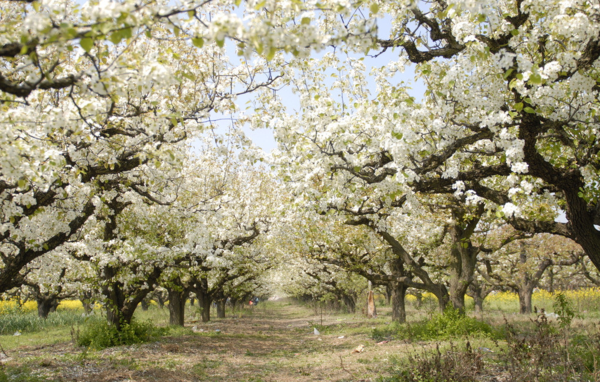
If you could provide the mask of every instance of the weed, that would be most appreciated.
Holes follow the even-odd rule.
[[[168,332],[169,328],[157,328],[149,322],[138,322],[134,320],[129,324],[123,324],[120,331],[114,326],[104,321],[91,322],[86,325],[77,338],[77,345],[88,347],[95,349],[102,349],[115,346],[137,344],[147,342],[157,337],[164,335]]]
[[[407,363],[409,367],[401,369],[397,376],[389,378],[379,379],[379,382],[444,382],[448,381],[463,382],[467,382],[476,381],[476,378],[484,368],[484,363],[480,354],[473,351],[469,342],[467,340],[465,350],[461,351],[451,342],[449,351],[441,351],[438,343],[433,353],[424,351],[410,355]]]
[[[489,337],[496,338],[498,334],[491,325],[460,313],[459,311],[450,307],[442,314],[433,315],[430,320],[422,321],[411,324],[399,324],[395,322],[382,329],[373,329],[372,334],[372,338],[377,341],[393,338],[415,340],[443,340],[465,335]]]
[[[564,293],[557,293],[554,298],[554,308],[555,312],[558,316],[557,320],[558,319],[560,323],[560,328],[565,329],[569,327],[572,321],[575,316],[575,312],[570,302],[567,298]]]
[[[33,372],[29,368],[22,366],[18,367],[5,367],[0,370],[0,382],[44,382],[49,380]]]

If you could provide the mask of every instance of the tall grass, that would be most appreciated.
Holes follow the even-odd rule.
[[[76,325],[81,325],[86,322],[104,320],[99,315],[85,316],[82,310],[69,309],[56,311],[52,313],[45,319],[39,317],[36,310],[15,308],[8,308],[4,306],[0,314],[0,335],[14,334],[17,332],[23,333],[30,332],[36,332],[56,327],[62,327]]]

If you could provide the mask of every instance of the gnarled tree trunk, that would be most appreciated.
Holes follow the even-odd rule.
[[[406,292],[408,288],[404,283],[398,282],[391,282],[391,289],[392,295],[391,299],[392,307],[392,321],[396,321],[400,323],[406,323],[406,315],[405,300]]]
[[[167,288],[168,293],[169,307],[169,325],[184,326],[185,314],[185,303],[189,292],[185,290],[178,289],[172,288]]]
[[[54,312],[59,304],[59,301],[56,296],[52,295],[48,296],[36,296],[36,300],[38,307],[38,317],[45,319],[48,317],[49,313]]]

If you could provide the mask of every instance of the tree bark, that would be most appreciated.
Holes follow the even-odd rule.
[[[213,296],[209,293],[208,282],[207,277],[199,277],[193,285],[193,290],[198,300],[198,304],[201,309],[201,316],[203,322],[210,322],[210,311],[211,305],[213,301]]]
[[[92,297],[93,297],[92,293],[88,291],[84,291],[80,296],[80,300],[84,309],[85,314],[88,315],[92,312]]]
[[[405,300],[406,292],[408,288],[404,283],[398,282],[391,282],[391,289],[392,295],[391,299],[392,307],[392,321],[396,321],[400,323],[406,323],[406,315]]]
[[[355,313],[356,309],[356,302],[353,296],[351,296],[348,294],[343,294],[342,298],[345,306],[349,314],[350,313]]]
[[[43,319],[46,319],[50,313],[55,311],[59,303],[58,299],[54,296],[46,296],[42,297],[37,297],[36,300],[38,307],[38,316]]]
[[[209,322],[210,320],[210,310],[212,302],[212,298],[211,300],[208,296],[201,299],[199,299],[199,304],[201,307],[201,312],[202,322]]]
[[[482,285],[481,283],[474,279],[470,286],[468,291],[468,295],[472,297],[474,301],[474,309],[475,313],[483,313],[483,304],[485,299],[493,289],[492,287],[486,285]]]
[[[520,311],[521,314],[532,314],[532,300],[533,286],[529,286],[525,286],[519,289],[518,294],[519,297]]]
[[[168,293],[169,307],[169,324],[177,326],[184,326],[185,316],[185,303],[187,298],[188,292],[184,290],[179,290],[167,288]]]
[[[453,209],[452,213],[454,222],[449,228],[449,232],[452,242],[451,251],[452,259],[450,267],[449,294],[453,307],[463,314],[465,313],[465,296],[469,287],[473,280],[477,262],[477,257],[478,249],[472,245],[471,237],[484,211],[484,204],[480,203],[477,208],[477,212],[468,219],[464,217],[467,215],[464,206],[458,206]]]
[[[225,300],[223,299],[218,299],[220,300],[216,301],[217,318],[225,318]]]
[[[131,285],[126,289],[124,284],[115,277],[118,275],[118,267],[106,266],[102,272],[103,284],[102,289],[102,293],[107,301],[107,319],[110,324],[115,326],[116,330],[121,332],[122,326],[130,324],[136,309],[141,302],[153,289],[156,285],[156,282],[162,273],[162,269],[155,267],[152,273],[148,275],[146,281],[137,285]]]
[[[391,304],[392,294],[393,294],[391,286],[388,284],[387,283],[385,287],[386,295],[386,302],[389,307]]]

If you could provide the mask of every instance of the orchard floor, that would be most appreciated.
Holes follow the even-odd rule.
[[[184,329],[175,329],[169,334],[152,343],[107,349],[100,351],[86,350],[76,347],[65,333],[59,333],[63,340],[53,337],[51,332],[41,338],[23,334],[17,341],[4,335],[0,340],[10,358],[3,362],[4,367],[15,370],[26,369],[49,380],[70,381],[252,381],[374,381],[380,376],[385,375],[390,363],[414,347],[398,340],[379,345],[370,338],[373,325],[389,323],[389,311],[381,307],[379,318],[370,320],[359,315],[317,314],[312,310],[289,302],[261,303],[252,310],[247,308],[225,319],[213,319],[208,323],[188,321]],[[156,308],[142,314],[144,318],[156,315],[158,321],[164,320],[166,312]],[[361,344],[365,347],[362,353],[350,353]],[[314,335],[314,325],[323,329],[320,335]]]
[[[170,382],[197,381],[378,381],[392,373],[392,369],[408,362],[408,355],[434,349],[435,343],[411,343],[395,340],[380,344],[371,338],[373,328],[387,325],[391,319],[389,308],[378,308],[379,318],[369,320],[360,314],[337,314],[325,311],[322,315],[311,309],[284,300],[262,303],[252,309],[246,308],[224,319],[213,318],[209,323],[196,322],[197,312],[194,307],[187,307],[189,319],[184,328],[172,329],[170,333],[154,342],[140,345],[111,348],[99,351],[87,350],[74,346],[70,328],[18,336],[0,336],[0,342],[9,358],[1,360],[4,369],[14,374],[26,369],[26,374],[38,375],[42,379],[13,379],[20,381],[166,381]],[[169,310],[153,307],[148,311],[139,313],[138,320],[152,319],[157,325],[165,325]],[[473,349],[491,345],[487,342],[471,339]],[[425,317],[426,313],[413,310],[411,320]],[[364,345],[364,351],[352,353],[360,345]],[[319,335],[314,334],[314,326],[322,329]]]

